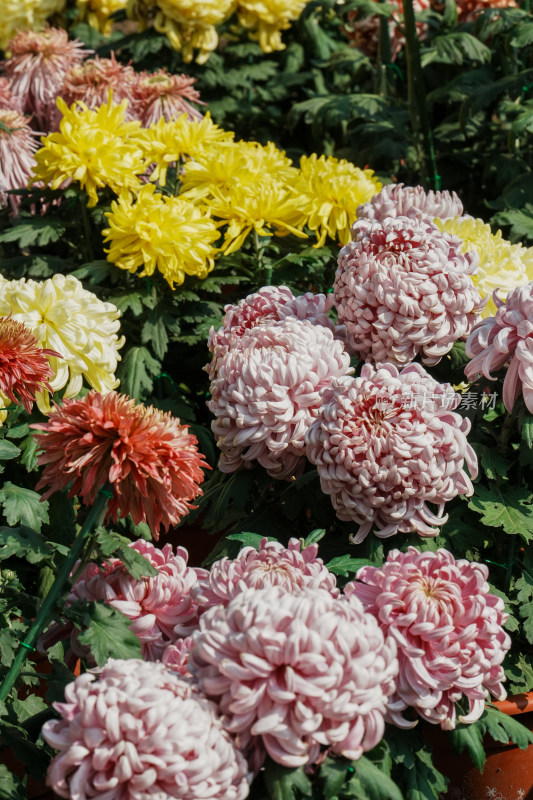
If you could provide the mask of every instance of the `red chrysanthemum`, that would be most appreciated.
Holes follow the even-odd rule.
[[[133,87],[133,95],[137,116],[143,127],[148,127],[162,118],[169,121],[185,113],[190,120],[201,120],[204,115],[190,103],[201,103],[199,92],[193,88],[196,78],[183,75],[169,74],[165,69],[160,69],[152,73],[144,72],[138,75]]]
[[[22,404],[28,413],[31,412],[36,393],[45,390],[52,391],[48,381],[53,374],[46,356],[61,358],[60,354],[50,349],[41,348],[36,337],[25,325],[10,318],[2,317],[0,321],[0,392],[12,402]]]
[[[14,194],[8,194],[9,190],[25,188],[35,164],[34,154],[38,148],[37,134],[33,132],[29,126],[29,118],[12,109],[0,107],[0,208],[6,207],[9,203],[16,215],[20,205],[20,197]]]
[[[82,43],[77,40],[69,40],[67,32],[62,29],[48,27],[43,31],[19,31],[9,43],[10,57],[4,61],[2,65],[6,73],[11,79],[11,91],[23,101],[26,114],[33,114],[42,133],[46,133],[57,129],[60,115],[56,105],[56,98],[60,94],[64,79],[69,70],[82,61],[91,51],[84,49]]]
[[[456,725],[456,703],[465,697],[469,704],[469,714],[459,718],[461,722],[473,722],[481,716],[489,692],[498,699],[504,699],[506,694],[501,682],[505,679],[501,664],[512,642],[502,627],[508,616],[504,611],[504,601],[489,592],[488,570],[485,565],[456,559],[444,548],[433,552],[420,552],[411,546],[407,552],[391,551],[382,567],[367,566],[358,571],[356,581],[345,586],[345,594],[358,596],[366,609],[376,617],[385,635],[392,636],[398,645],[399,670],[396,695],[392,699],[391,707],[393,718],[401,727],[407,726],[397,712],[412,706],[425,720],[449,730]]]
[[[78,495],[88,506],[93,504],[100,489],[108,482],[112,483],[113,495],[109,502],[106,519],[116,520],[130,514],[135,523],[147,522],[157,540],[161,525],[165,530],[174,525],[193,507],[190,502],[202,492],[199,486],[204,477],[202,469],[209,468],[197,447],[197,440],[178,420],[154,407],[146,407],[123,395],[114,392],[104,395],[92,390],[85,398],[68,400],[53,408],[47,423],[32,426],[43,432],[35,437],[43,450],[37,462],[45,468],[36,489],[50,486],[43,498],[70,485],[69,496]]]
[[[137,78],[135,71],[131,66],[123,65],[117,61],[113,52],[110,58],[101,58],[97,56],[74,67],[67,73],[61,92],[61,96],[69,107],[78,101],[82,101],[89,109],[94,109],[104,104],[108,103],[110,91],[112,91],[113,102],[118,105],[125,99],[129,102],[125,114],[126,119],[136,119],[133,91]]]
[[[301,540],[291,538],[286,549],[280,542],[270,541],[265,537],[260,543],[257,551],[254,547],[244,547],[235,559],[223,558],[213,564],[209,572],[192,587],[191,593],[194,600],[202,610],[221,603],[226,605],[238,594],[247,588],[263,589],[272,586],[280,586],[290,593],[308,587],[325,589],[334,597],[339,595],[335,575],[328,570],[321,559],[317,557],[318,545],[315,543],[301,549]]]

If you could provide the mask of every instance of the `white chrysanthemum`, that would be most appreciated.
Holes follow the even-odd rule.
[[[124,337],[118,337],[120,311],[112,304],[104,302],[85,289],[80,281],[72,275],[57,274],[43,282],[24,279],[10,281],[0,280],[0,315],[12,315],[13,319],[25,323],[33,332],[41,346],[54,350],[61,354],[62,358],[50,357],[51,367],[55,374],[49,383],[54,392],[66,387],[64,397],[74,397],[81,390],[84,376],[91,388],[104,394],[118,386],[119,382],[114,376],[120,356],[118,351],[124,344]],[[42,412],[47,414],[50,409],[49,392],[43,392],[36,395],[37,404]]]

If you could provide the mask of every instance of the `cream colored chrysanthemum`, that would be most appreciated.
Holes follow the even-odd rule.
[[[156,4],[159,10],[154,19],[154,27],[160,32],[166,34],[172,46],[181,52],[184,61],[189,62],[193,59],[195,51],[199,51],[195,60],[200,64],[205,62],[218,43],[218,35],[215,27],[221,24],[233,14],[236,4],[235,0],[175,0],[156,0]]]
[[[166,176],[168,168],[180,160],[188,157],[195,158],[200,158],[204,150],[234,142],[234,133],[230,131],[225,131],[213,122],[208,111],[202,120],[190,120],[187,114],[183,114],[176,120],[168,122],[162,118],[145,129],[140,129],[135,135],[134,139],[142,151],[147,164],[155,165],[149,179],[155,181],[164,186],[166,182]]]
[[[370,169],[361,169],[346,160],[312,154],[310,157],[302,156],[300,163],[300,175],[294,189],[299,196],[301,211],[307,216],[306,225],[319,236],[315,247],[323,246],[327,236],[345,246],[351,239],[350,227],[356,219],[356,212],[359,205],[368,201],[381,190],[382,185],[374,175],[374,171]]]
[[[77,0],[76,5],[80,18],[85,21],[91,26],[106,35],[111,32],[112,24],[111,15],[118,11],[126,8],[128,0]]]
[[[66,0],[2,0],[0,8],[0,49],[6,49],[9,42],[18,30],[38,30],[44,27],[46,20],[53,14],[62,10],[66,4]]]
[[[264,146],[256,142],[246,142],[240,141],[222,147],[210,147],[197,154],[194,159],[186,163],[180,177],[182,184],[180,195],[186,193],[187,197],[201,198],[210,197],[215,189],[224,192],[239,184],[252,187],[263,181],[266,176],[275,181],[292,186],[298,177],[298,170],[292,166],[292,161],[270,141]]]
[[[164,196],[156,192],[153,184],[146,184],[139,192],[135,200],[126,195],[111,204],[111,212],[106,213],[110,227],[104,230],[105,241],[110,243],[107,259],[120,268],[135,273],[141,267],[140,277],[152,275],[157,268],[161,272],[171,287],[182,284],[187,273],[204,279],[213,267],[216,250],[212,244],[220,236],[215,224],[206,213],[183,198]]]
[[[95,206],[98,201],[97,190],[107,186],[116,193],[138,189],[140,185],[138,176],[146,170],[142,151],[133,137],[140,127],[139,121],[124,122],[127,100],[118,106],[112,104],[112,100],[92,111],[83,103],[73,104],[69,109],[62,99],[58,99],[57,104],[63,115],[60,124],[60,131],[42,138],[43,147],[35,154],[36,165],[33,175],[34,181],[42,181],[56,190],[67,178],[79,182],[89,196],[88,206]]]
[[[513,245],[502,237],[501,230],[493,234],[489,225],[482,220],[466,216],[452,218],[445,221],[436,218],[435,223],[440,230],[453,234],[463,241],[462,252],[475,251],[479,254],[479,265],[477,271],[471,276],[482,297],[489,295],[489,300],[482,313],[483,317],[495,316],[497,309],[492,298],[493,290],[498,289],[498,296],[503,300],[508,292],[518,286],[527,284],[529,280],[525,260],[526,249],[518,245]]]
[[[49,357],[50,365],[55,374],[49,383],[54,392],[66,387],[64,397],[73,397],[81,390],[84,377],[92,388],[104,394],[118,386],[119,382],[115,377],[117,362],[120,358],[118,351],[124,344],[124,337],[118,337],[120,311],[112,304],[102,301],[92,293],[84,289],[80,281],[71,275],[56,274],[51,278],[41,282],[23,278],[18,280],[0,282],[0,315],[12,315],[13,319],[24,323],[33,333],[42,347],[50,348],[61,354],[62,358]],[[36,395],[38,407],[44,414],[50,410],[49,395],[47,391]]]
[[[257,41],[264,52],[268,53],[278,50],[283,50],[285,46],[281,39],[281,32],[289,28],[291,23],[298,19],[309,0],[238,0],[238,7],[237,11],[240,24],[248,30],[250,38]]]
[[[274,233],[278,236],[285,236],[290,233],[305,238],[306,234],[301,230],[306,220],[300,209],[300,199],[289,187],[266,177],[261,181],[257,181],[253,184],[243,185],[236,183],[227,190],[214,187],[208,202],[208,206],[213,216],[227,224],[224,243],[222,247],[223,252],[228,254],[237,250],[241,247],[249,233],[253,230],[259,235],[269,236]]]

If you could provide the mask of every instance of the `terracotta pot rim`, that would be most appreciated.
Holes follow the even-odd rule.
[[[525,713],[533,712],[533,691],[523,694],[510,695],[506,700],[500,701],[492,701],[492,704],[504,713],[513,716]]]

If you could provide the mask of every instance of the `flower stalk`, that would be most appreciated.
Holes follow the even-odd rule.
[[[51,613],[62,592],[75,564],[85,544],[93,530],[101,524],[105,515],[109,499],[112,495],[106,487],[99,492],[95,502],[89,513],[83,526],[73,543],[70,553],[63,563],[30,628],[16,655],[12,665],[5,678],[0,688],[0,700],[5,700],[18,677],[29,652],[35,650],[35,644],[49,621]]]

